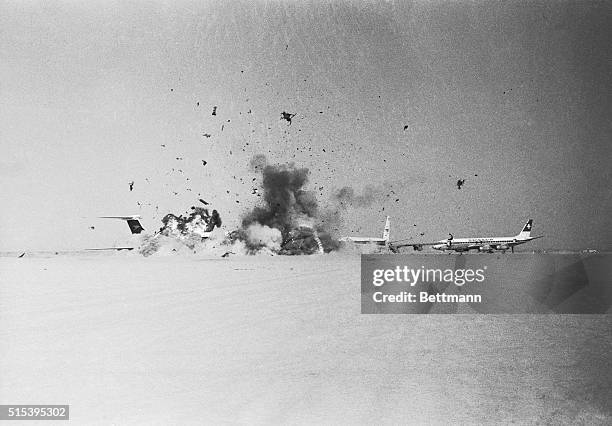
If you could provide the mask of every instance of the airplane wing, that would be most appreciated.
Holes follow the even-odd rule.
[[[125,250],[132,250],[135,248],[133,247],[110,247],[106,248],[88,248],[84,250],[91,251],[95,251],[114,250],[118,251]]]
[[[128,216],[100,216],[100,218],[105,218],[125,220],[129,227],[132,234],[140,234],[144,229],[140,223],[138,219],[142,217],[139,215],[130,215]]]
[[[440,243],[439,241],[435,242],[409,242],[409,240],[397,240],[389,242],[389,246],[392,251],[396,251],[403,247],[412,247],[416,251],[422,251],[424,246],[432,246]]]

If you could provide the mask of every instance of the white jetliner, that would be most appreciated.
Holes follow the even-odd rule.
[[[389,245],[390,229],[390,218],[391,217],[387,216],[385,226],[383,231],[382,238],[374,237],[345,237],[340,239],[340,241],[347,242],[352,242],[356,244],[369,244],[385,246]]]
[[[416,250],[420,251],[425,246],[430,245],[434,250],[446,251],[467,252],[473,249],[483,252],[487,252],[491,253],[497,250],[504,252],[509,249],[513,252],[516,245],[520,245],[543,236],[531,237],[531,232],[533,220],[529,219],[522,229],[520,233],[515,236],[505,237],[483,237],[461,238],[454,238],[450,233],[448,239],[430,243],[407,243],[399,242],[390,244],[391,251],[397,251],[400,247],[411,246]]]

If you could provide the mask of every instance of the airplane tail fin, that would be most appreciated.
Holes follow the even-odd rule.
[[[531,233],[532,226],[533,220],[531,219],[530,218],[524,226],[522,230],[517,236],[519,238],[529,238]]]
[[[100,218],[108,218],[125,220],[129,227],[132,234],[140,234],[144,229],[140,223],[138,219],[140,219],[140,215],[134,215],[132,216],[103,216]]]
[[[137,219],[130,219],[126,221],[128,225],[132,234],[140,234],[144,229],[140,223]]]
[[[389,242],[390,234],[390,218],[391,217],[387,216],[385,225],[382,237],[385,241],[387,243]]]

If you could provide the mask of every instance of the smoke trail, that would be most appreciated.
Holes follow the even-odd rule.
[[[376,187],[369,185],[363,188],[362,194],[355,194],[353,187],[346,186],[334,192],[331,198],[341,209],[346,209],[350,207],[370,207],[376,200],[377,196],[381,194],[382,190]]]

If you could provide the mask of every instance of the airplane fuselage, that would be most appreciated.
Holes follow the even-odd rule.
[[[384,229],[381,237],[345,237],[340,239],[340,241],[345,242],[350,242],[356,244],[361,244],[386,246],[389,245],[390,225],[390,217],[387,215]]]
[[[472,250],[476,250],[490,252],[497,250],[504,251],[511,249],[515,246],[528,242],[536,238],[533,237],[518,237],[485,237],[463,238],[457,238],[450,240],[442,240],[432,246],[433,249],[442,251],[451,250],[459,252]]]
[[[341,240],[343,241],[347,241],[351,242],[355,244],[368,244],[379,245],[383,246],[387,245],[388,241],[384,239],[379,238],[357,237],[348,237]]]

